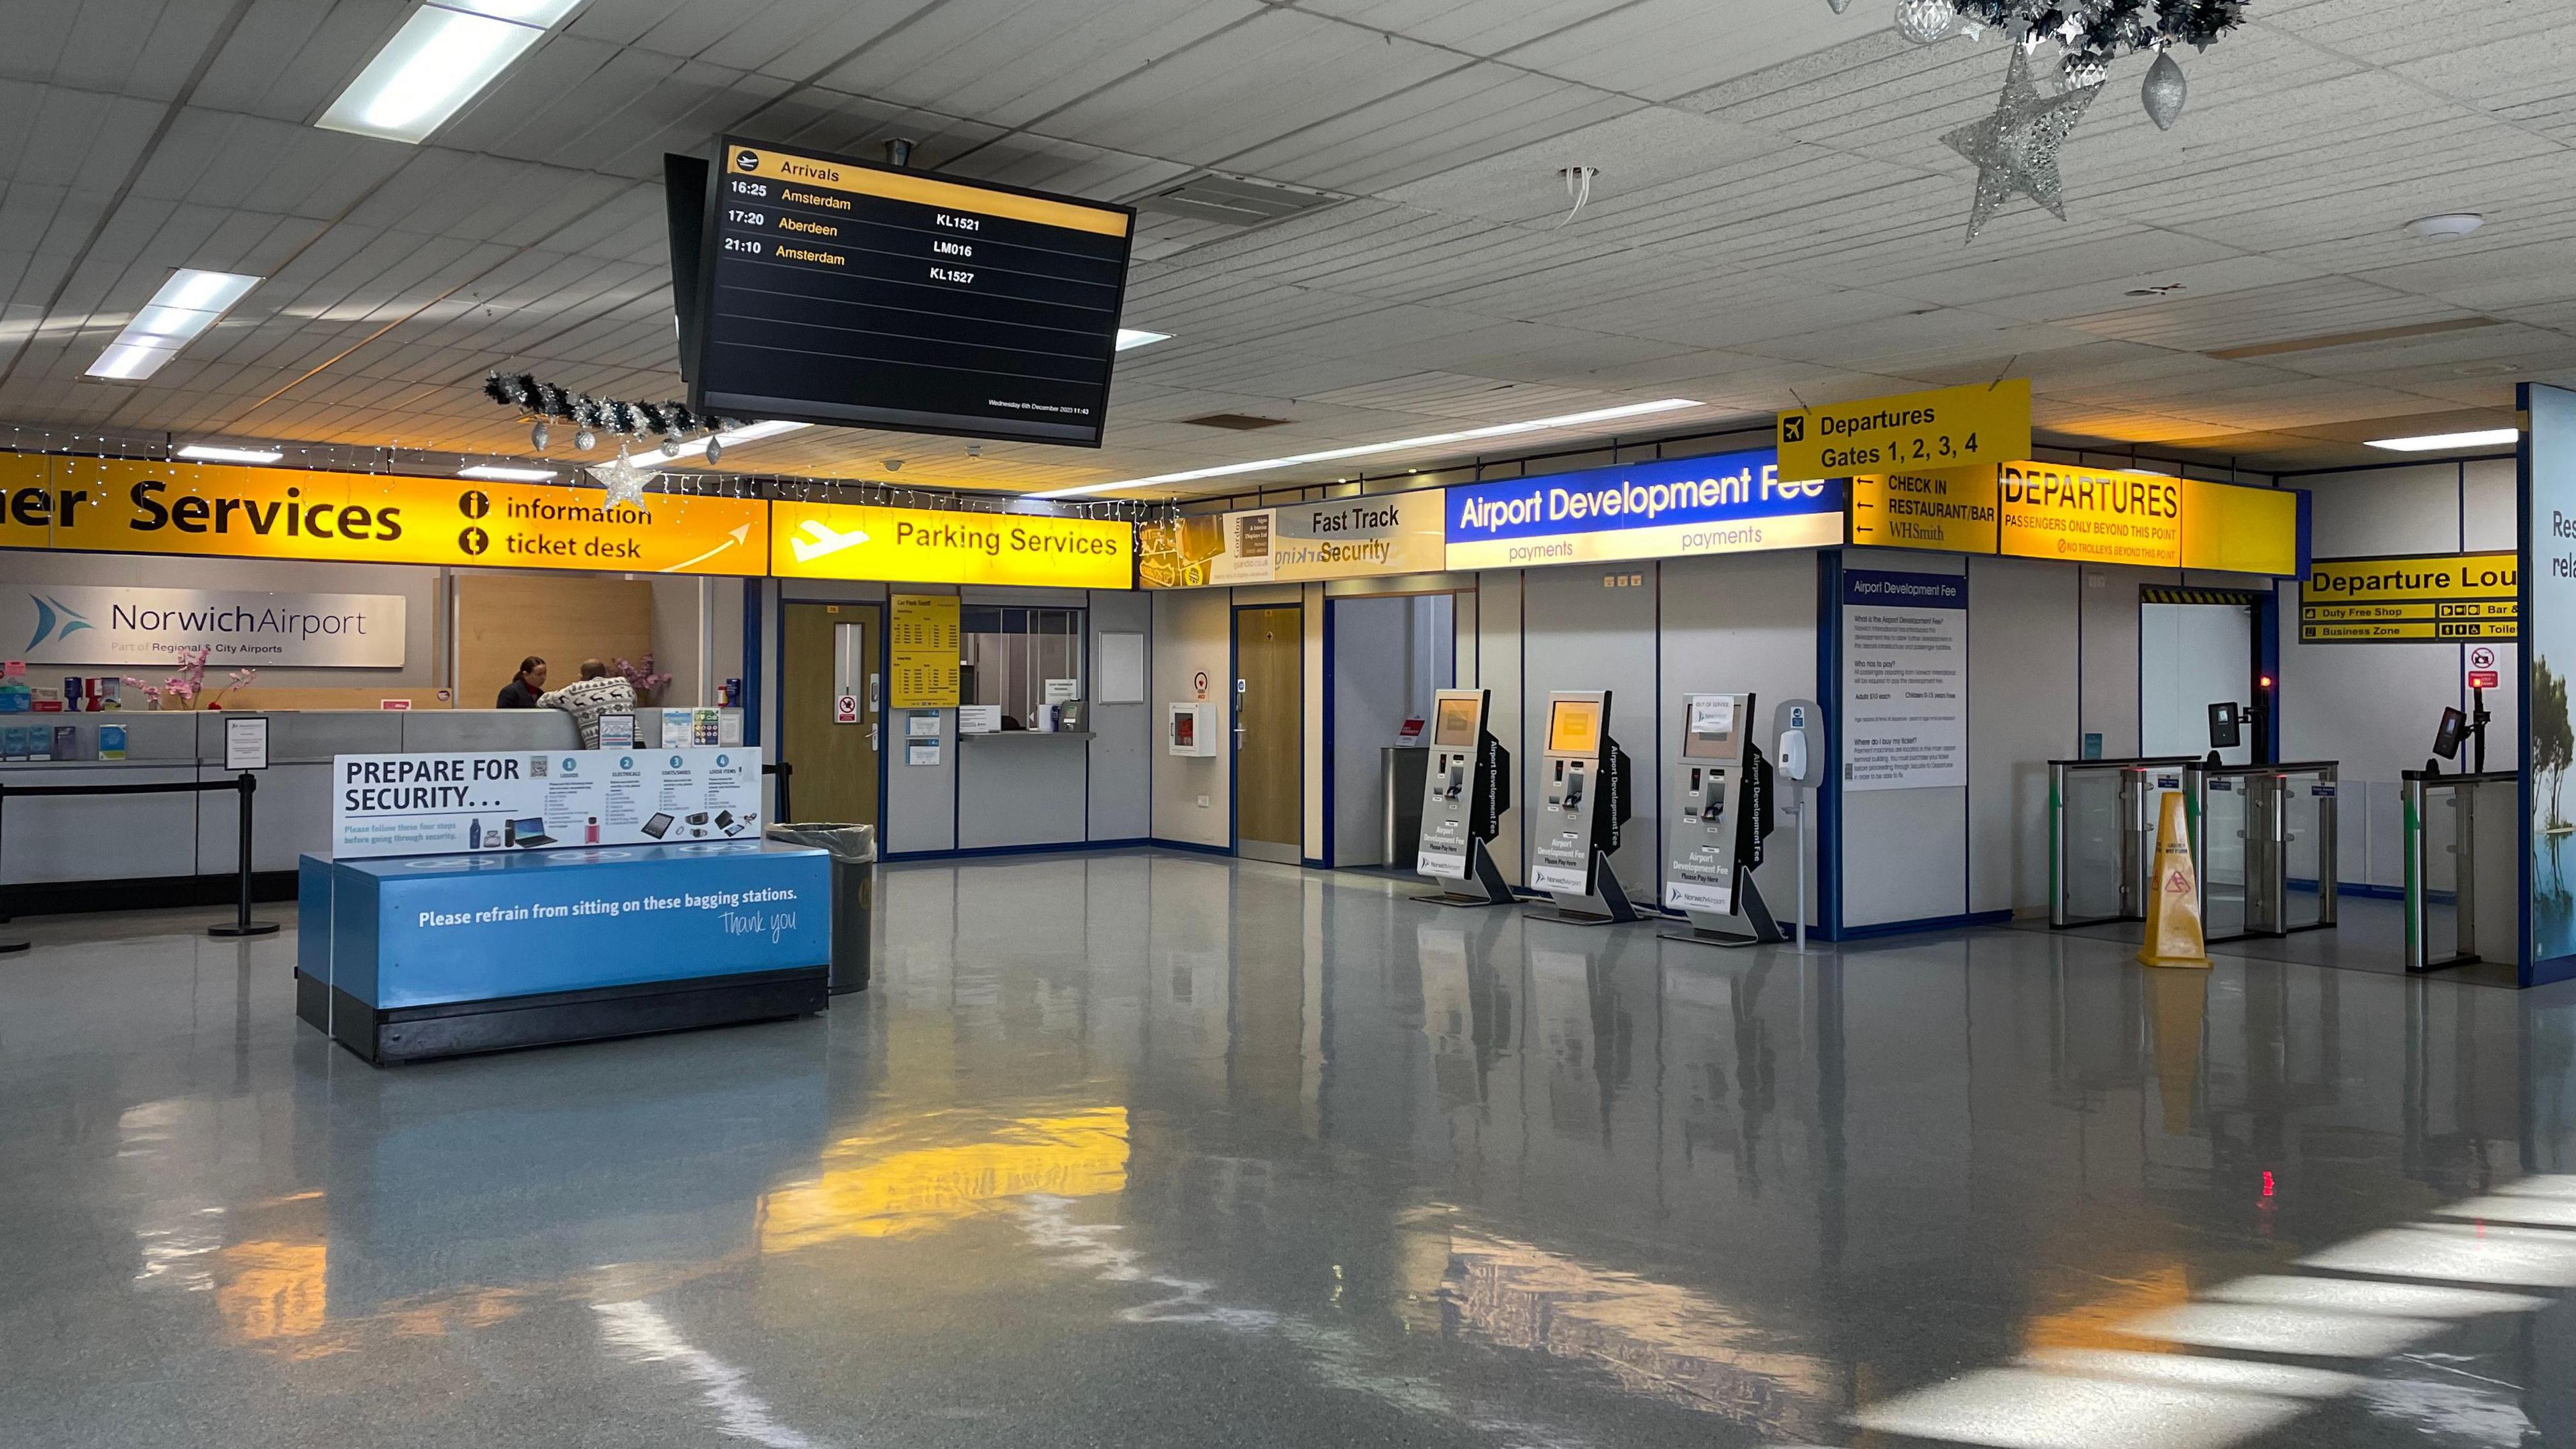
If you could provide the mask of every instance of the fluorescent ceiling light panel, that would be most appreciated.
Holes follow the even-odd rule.
[[[1699,406],[1695,400],[1664,399],[1547,418],[1498,425],[1184,471],[1122,481],[1089,484],[1023,495],[1040,499],[1082,496],[1120,489],[1160,485],[1463,442],[1540,431],[1577,427],[1613,420]]]
[[[282,450],[231,447],[191,443],[176,450],[176,457],[193,461],[252,464],[274,464],[283,458]]]
[[[1122,351],[1170,339],[1171,334],[1122,327],[1116,331],[1115,350]]]
[[[172,274],[87,371],[86,375],[115,380],[140,380],[151,376],[206,330],[263,279],[258,276],[182,268]]]
[[[2381,449],[2404,452],[2428,452],[2513,444],[2519,440],[2519,429],[2504,428],[2453,433],[2371,440],[2366,445]]]
[[[550,481],[558,475],[553,470],[486,465],[477,465],[461,469],[458,476],[476,480],[532,483]]]
[[[713,435],[727,448],[809,428],[811,423],[772,420],[752,424]],[[680,443],[666,444],[647,453],[631,457],[628,461],[636,467],[652,467],[705,453],[710,439],[701,438]]]
[[[442,0],[418,8],[315,123],[322,128],[416,144],[435,131],[547,33],[547,29],[571,10],[578,0]]]

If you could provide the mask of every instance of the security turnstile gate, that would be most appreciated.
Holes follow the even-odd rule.
[[[2519,782],[2515,772],[2439,775],[2410,771],[2403,774],[2400,796],[2405,870],[2405,967],[2417,973],[2486,960],[2510,960],[2519,952]]]
[[[2184,790],[2190,757],[2050,761],[2051,923],[2053,928],[2142,920],[2151,894],[2155,836],[2163,795]]]
[[[2338,764],[2332,761],[2240,766],[2194,764],[2186,770],[2193,852],[2200,890],[2204,939],[2213,942],[2258,935],[2277,936],[2334,926],[2337,918],[2337,848]]]

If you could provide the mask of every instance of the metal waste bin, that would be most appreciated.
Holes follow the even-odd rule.
[[[872,824],[788,823],[767,826],[765,837],[779,843],[825,850],[831,857],[832,939],[827,988],[832,996],[866,989],[869,982],[876,846]]]

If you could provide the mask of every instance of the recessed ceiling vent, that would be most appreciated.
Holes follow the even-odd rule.
[[[1291,420],[1236,413],[1220,412],[1177,420],[1185,424],[1232,431],[1252,431],[1283,425]]]
[[[1243,227],[1262,225],[1326,206],[1343,199],[1332,194],[1207,173],[1143,198],[1134,203],[1142,210]]]

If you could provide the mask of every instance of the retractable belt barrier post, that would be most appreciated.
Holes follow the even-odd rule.
[[[764,763],[762,773],[776,778],[775,798],[770,817],[773,821],[790,821],[794,819],[790,803],[790,781],[792,774],[792,765],[788,762],[781,760]]]
[[[5,839],[6,802],[13,798],[40,797],[85,797],[237,791],[239,795],[239,825],[237,866],[237,913],[234,921],[210,926],[207,933],[221,937],[243,937],[272,934],[281,929],[277,923],[254,921],[251,916],[253,859],[255,775],[247,771],[230,780],[102,785],[49,785],[23,786],[0,783],[0,839]],[[25,951],[30,943],[19,938],[0,942],[0,952]]]

